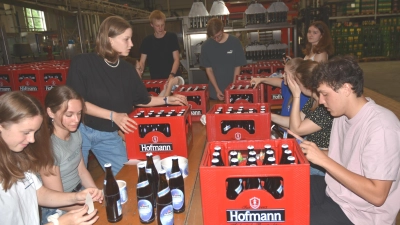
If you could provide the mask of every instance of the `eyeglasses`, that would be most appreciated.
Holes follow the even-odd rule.
[[[211,37],[212,39],[216,40],[221,38],[223,34],[223,31],[219,31],[222,33],[218,34],[217,34]]]

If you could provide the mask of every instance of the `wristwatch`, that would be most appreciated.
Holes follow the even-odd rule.
[[[175,77],[176,74],[171,72],[170,75],[173,75]]]

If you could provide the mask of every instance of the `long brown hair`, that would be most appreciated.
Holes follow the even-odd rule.
[[[110,62],[115,62],[118,58],[120,53],[114,50],[111,45],[109,38],[115,37],[125,32],[129,28],[131,28],[130,24],[125,20],[121,17],[117,16],[110,16],[103,21],[100,26],[96,39],[96,51],[101,57],[106,59]]]
[[[297,68],[296,71],[295,75],[298,79],[303,85],[306,88],[313,92],[316,90],[313,90],[313,82],[312,77],[313,79],[313,73],[314,69],[318,66],[318,62],[310,60],[303,60]],[[311,108],[312,111],[316,109],[318,106],[318,101],[313,101],[313,104]]]
[[[19,180],[25,178],[24,172],[28,172],[37,173],[44,169],[49,172],[54,163],[53,152],[51,148],[49,131],[47,125],[47,121],[43,119],[41,126],[38,131],[34,133],[35,142],[28,144],[22,152],[15,152],[11,150],[0,135],[0,180],[5,191],[6,191]],[[0,96],[0,124],[6,128],[12,124],[16,124],[27,118],[31,118],[37,116],[44,118],[45,115],[42,107],[37,99],[23,92],[17,91],[13,91]]]
[[[58,111],[63,107],[64,103],[68,103],[69,100],[74,100],[72,99],[78,100],[81,102],[82,106],[82,112],[81,117],[82,119],[86,110],[83,98],[75,91],[71,88],[65,85],[62,86],[57,86],[50,90],[46,96],[45,101],[45,109],[50,108],[50,109],[55,115],[57,111]],[[51,123],[52,118],[46,113],[46,116],[51,135],[54,131],[54,126],[52,122]],[[63,113],[65,113],[68,109],[66,106]],[[62,118],[59,119],[62,121]]]
[[[308,55],[312,52],[311,51],[315,54],[319,54],[325,52],[329,55],[328,56],[333,54],[334,52],[334,48],[333,43],[328,26],[323,22],[321,21],[314,21],[309,27],[315,26],[320,32],[322,36],[317,45],[313,47],[311,43],[307,41],[306,47],[302,50],[304,55]]]

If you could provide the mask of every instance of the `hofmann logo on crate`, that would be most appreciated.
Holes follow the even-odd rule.
[[[151,143],[147,144],[140,144],[139,146],[140,152],[165,152],[172,151],[172,143],[160,143],[158,144],[154,143]]]
[[[285,210],[283,209],[260,209],[256,210],[226,210],[226,214],[227,222],[232,223],[236,223],[240,222],[244,223],[253,222],[285,222]]]

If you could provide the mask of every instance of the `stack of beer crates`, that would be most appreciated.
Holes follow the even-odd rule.
[[[6,92],[17,90],[26,92],[34,97],[38,98],[41,103],[44,104],[44,100],[47,93],[49,91],[55,86],[63,85],[66,83],[66,79],[69,67],[69,60],[53,60],[51,61],[39,62],[35,63],[21,64],[14,64],[0,67],[0,95]]]
[[[259,224],[309,224],[309,164],[295,139],[271,139],[271,113],[270,108],[271,104],[260,101],[260,90],[251,88],[249,81],[251,77],[264,76],[254,73],[238,75],[237,82],[230,85],[225,91],[225,99],[227,104],[216,104],[206,113],[206,121],[207,141],[200,166],[200,179],[203,215],[203,224],[240,224],[244,223]],[[229,105],[230,99],[234,94],[244,94],[249,95],[258,96],[259,100],[252,103],[248,101],[238,100]],[[244,87],[237,90],[229,89],[233,87]],[[279,66],[275,64],[275,68],[270,66],[271,72]],[[246,85],[250,85],[250,89],[246,89]],[[254,69],[260,66],[252,66]]]

